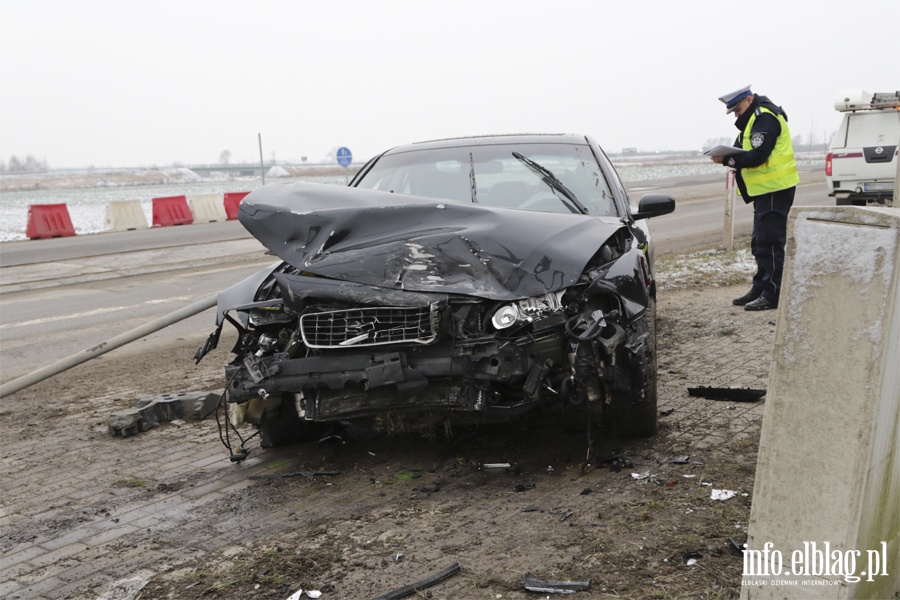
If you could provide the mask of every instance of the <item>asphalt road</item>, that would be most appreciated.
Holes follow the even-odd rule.
[[[45,366],[217,293],[276,260],[235,221],[223,222],[0,244],[0,381],[5,382]],[[722,241],[725,189],[723,177],[636,182],[627,186],[634,200],[649,192],[671,192],[678,204],[674,214],[653,219],[650,224],[657,246],[657,255],[717,246]],[[148,348],[166,344],[167,340],[212,330],[215,311],[208,310],[143,339]],[[802,172],[795,205],[826,205],[834,202],[827,197],[822,169]],[[735,211],[735,236],[747,236],[752,225],[752,209],[738,199]]]

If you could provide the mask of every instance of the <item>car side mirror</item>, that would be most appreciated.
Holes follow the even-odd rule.
[[[647,194],[641,197],[638,208],[638,212],[632,214],[632,219],[637,220],[659,216],[671,213],[675,210],[675,199],[669,194]]]

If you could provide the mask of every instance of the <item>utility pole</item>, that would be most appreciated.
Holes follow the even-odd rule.
[[[261,139],[261,133],[258,133],[259,148],[260,160],[261,172],[262,184],[265,185],[264,165],[263,156],[262,144]]]

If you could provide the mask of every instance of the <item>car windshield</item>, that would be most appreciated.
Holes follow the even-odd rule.
[[[381,157],[354,185],[362,188],[462,202],[476,202],[487,206],[549,212],[580,213],[578,204],[583,205],[592,216],[617,216],[617,210],[610,188],[588,145],[557,144],[512,144],[478,145],[406,151]],[[520,158],[525,157],[550,173],[550,177]],[[567,197],[567,191],[576,198],[576,203]]]

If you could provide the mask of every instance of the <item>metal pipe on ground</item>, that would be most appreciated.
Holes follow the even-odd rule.
[[[154,320],[78,353],[62,359],[54,363],[11,381],[0,385],[0,399],[85,362],[164,328],[177,322],[197,314],[215,306],[217,302],[217,295],[213,295]]]

